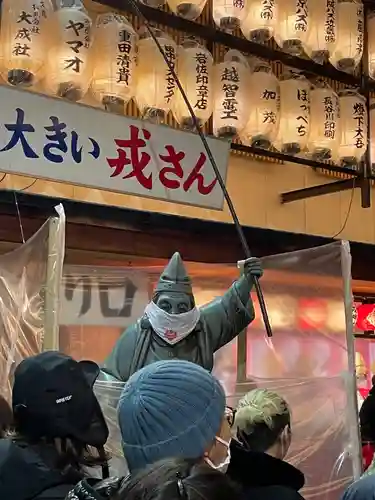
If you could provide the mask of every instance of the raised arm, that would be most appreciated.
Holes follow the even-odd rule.
[[[253,303],[250,296],[250,293],[254,284],[254,276],[260,278],[263,272],[260,260],[256,258],[252,258],[245,261],[244,273],[222,296],[201,309],[201,315],[207,326],[207,330],[206,335],[210,335],[210,339],[215,351],[219,349],[231,341],[253,321],[255,314]]]

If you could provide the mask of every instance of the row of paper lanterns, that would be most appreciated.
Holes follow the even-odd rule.
[[[240,27],[244,36],[254,41],[264,41],[273,36],[278,45],[285,51],[298,55],[305,53],[318,63],[330,61],[336,68],[344,71],[353,72],[360,62],[363,52],[364,30],[364,15],[362,2],[356,0],[213,0],[212,10],[215,23],[221,28],[228,30]],[[49,48],[49,71],[56,72],[56,67],[61,60],[63,42],[70,43],[70,48],[78,56],[86,49],[92,38],[90,18],[84,10],[80,0],[59,0],[62,6],[66,3],[68,7],[59,9],[53,14],[52,0],[3,0],[2,5],[2,23],[4,50],[4,58],[8,60],[14,56],[14,39],[18,44],[18,55],[22,56],[22,49],[26,50],[25,45],[33,48],[33,56],[44,62],[46,49],[39,39],[43,36]],[[178,15],[193,19],[200,15],[207,0],[168,0],[170,8]],[[367,21],[368,43],[369,75],[375,78],[375,15],[370,15]],[[111,34],[111,28],[105,29],[107,22],[105,15],[99,17],[96,27],[96,37],[100,40],[96,45],[110,46],[113,41],[105,40],[105,35]],[[65,20],[69,21],[73,11],[77,25],[66,29]],[[153,7],[160,6],[166,0],[142,0]],[[49,26],[41,26],[47,18]],[[59,46],[59,55],[53,52]],[[30,30],[31,36],[26,37],[27,30]],[[24,39],[18,29],[23,29]],[[76,28],[83,25],[81,29]]]
[[[353,89],[343,91],[336,93],[327,83],[318,80],[313,84],[303,76],[292,71],[287,72],[279,79],[273,74],[269,65],[259,60],[250,72],[246,66],[245,61],[239,62],[239,58],[232,51],[227,53],[226,60],[215,67],[216,72],[213,120],[215,136],[238,135],[243,144],[268,149],[272,146],[287,154],[293,155],[307,153],[319,161],[328,159],[354,167],[360,163],[366,151],[368,142],[368,112],[365,98]],[[232,97],[231,89],[238,87],[237,94],[236,116],[232,116],[228,120],[228,90]],[[231,79],[237,82],[233,88],[233,82],[228,83]],[[234,71],[239,75],[233,78]]]
[[[193,129],[192,120],[171,72],[147,30],[137,33],[125,17],[112,13],[100,15],[93,29],[91,19],[81,4],[54,10],[47,0],[4,0],[1,23],[1,65],[4,78],[11,84],[18,86],[32,85],[41,79],[46,93],[75,101],[81,100],[91,86],[92,95],[106,107],[123,106],[133,97],[145,119],[162,120],[171,111],[176,119],[184,128]],[[175,41],[159,29],[153,29],[169,61],[176,71],[200,124],[204,125],[212,115],[214,135],[228,138],[239,137],[244,144],[268,149],[272,146],[289,154],[309,153],[318,160],[330,159],[354,166],[361,161],[367,147],[368,116],[365,99],[353,90],[347,90],[337,94],[324,81],[313,85],[305,77],[289,71],[278,80],[267,63],[247,58],[237,51],[228,50],[222,62],[215,64],[209,51],[194,39],[186,38],[178,47]]]
[[[364,14],[362,2],[356,0],[212,0],[212,10],[214,23],[221,29],[231,32],[239,28],[245,37],[253,42],[264,43],[272,37],[282,50],[297,56],[305,54],[318,63],[329,62],[339,70],[353,72],[360,62],[363,52],[364,28]],[[207,0],[153,0],[140,0],[151,7],[160,7],[166,3],[175,14],[194,21],[202,12]],[[372,14],[368,19],[369,59],[369,75],[375,78],[375,18]]]

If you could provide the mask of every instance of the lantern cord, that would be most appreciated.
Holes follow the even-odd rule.
[[[352,205],[354,199],[354,195],[356,183],[355,184],[356,178],[353,178],[353,186],[351,190],[351,194],[349,203],[345,219],[340,229],[337,233],[332,236],[332,240],[338,237],[345,229],[348,222],[351,211]]]
[[[135,12],[142,20],[148,32],[152,38],[161,54],[168,68],[172,75],[191,116],[195,128],[201,140],[210,162],[227,204],[242,246],[246,258],[251,258],[251,252],[230,196],[226,188],[225,183],[217,165],[206,138],[200,126],[194,111],[178,77],[173,66],[168,59],[163,48],[154,33],[146,17],[137,4],[137,0],[128,0],[132,8]],[[268,337],[272,337],[272,330],[265,302],[258,278],[254,276],[254,283],[266,331]]]

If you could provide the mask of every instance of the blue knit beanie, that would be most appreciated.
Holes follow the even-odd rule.
[[[217,379],[201,367],[191,362],[179,360],[169,360],[152,363],[131,376],[124,388],[118,406],[118,415],[124,454],[131,472],[140,469],[161,459],[171,457],[178,457],[195,459],[203,456],[219,431],[224,417],[226,400],[224,390]]]

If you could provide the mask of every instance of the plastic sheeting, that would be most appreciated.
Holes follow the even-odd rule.
[[[306,486],[303,493],[306,498],[334,499],[339,497],[346,485],[361,473],[361,465],[356,398],[356,390],[352,328],[352,301],[350,281],[351,258],[348,243],[342,242],[325,246],[266,258],[263,262],[265,273],[262,283],[274,336],[269,341],[256,323],[248,328],[246,339],[246,366],[237,366],[235,370],[222,371],[220,359],[226,359],[235,346],[228,345],[219,352],[214,374],[226,385],[232,405],[248,391],[256,387],[267,387],[283,395],[292,408],[292,444],[287,459],[303,471],[306,477]],[[245,374],[241,380],[235,379],[237,373]],[[302,311],[296,317],[296,307]],[[275,297],[279,298],[275,307]]]
[[[65,265],[61,296],[60,319],[60,349],[77,359],[92,359],[100,363],[108,354],[108,340],[114,343],[124,330],[136,321],[142,315],[149,298],[149,276],[143,271],[119,268]],[[115,381],[111,383],[99,380],[95,383],[95,391],[104,411],[110,432],[107,448],[112,458],[111,463],[111,474],[116,475],[123,474],[127,470],[121,447],[121,438],[117,423],[117,402],[123,386],[122,382]]]
[[[239,397],[255,387],[269,387],[281,393],[288,401],[292,409],[293,425],[293,442],[287,459],[305,472],[306,480],[304,495],[308,498],[336,499],[350,481],[360,473],[360,455],[358,434],[352,329],[352,303],[350,285],[350,253],[348,243],[336,243],[327,246],[270,257],[263,259],[265,271],[262,284],[274,334],[272,340],[267,340],[259,313],[257,318],[244,334],[216,354],[214,372],[226,388],[228,403],[235,405]],[[126,466],[121,451],[121,440],[117,425],[116,406],[123,383],[100,380],[96,384],[96,391],[110,427],[109,448],[113,455],[112,473],[123,474]],[[216,266],[213,279],[205,277],[200,286],[194,288],[197,305],[202,305],[222,293],[231,284],[227,274],[220,279],[220,266]],[[118,285],[123,282],[126,269],[111,270],[107,280]],[[146,306],[147,298],[144,291],[134,297],[138,309],[142,300]],[[80,325],[88,325],[91,321],[82,317],[82,307],[78,306]],[[97,316],[98,307],[94,305],[92,314],[101,325],[108,324]],[[152,282],[162,269],[152,269]],[[118,319],[109,318],[109,323],[119,327]],[[83,273],[90,276],[94,273]]]
[[[51,339],[58,334],[58,297],[60,289],[61,272],[64,254],[65,214],[60,204],[56,209],[58,216],[49,219],[30,239],[15,250],[0,257],[0,382],[1,392],[8,400],[10,397],[14,370],[21,360],[42,351],[45,340],[51,345]]]

